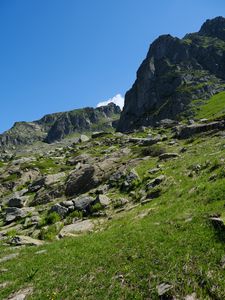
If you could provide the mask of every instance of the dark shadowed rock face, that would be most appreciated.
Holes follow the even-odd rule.
[[[125,100],[125,104],[117,129],[124,132],[143,126],[155,125],[159,121],[167,118],[179,120],[184,117],[193,117],[193,113],[190,108],[190,103],[196,99],[207,99],[216,93],[224,90],[225,76],[225,18],[219,17],[212,20],[207,20],[203,25],[198,33],[188,34],[182,39],[175,38],[170,35],[162,35],[152,43],[149,50],[146,58],[142,63],[137,72],[137,78],[131,89],[126,93]]]
[[[50,114],[37,121],[31,122],[17,122],[11,129],[0,135],[0,148],[4,148],[21,145],[28,145],[38,141],[43,141],[50,143],[61,140],[70,134],[77,133],[81,133],[85,131],[90,131],[103,130],[113,126],[114,122],[118,120],[121,112],[119,107],[112,103],[111,103],[106,106],[95,108],[89,108],[77,109],[72,111],[60,113]]]

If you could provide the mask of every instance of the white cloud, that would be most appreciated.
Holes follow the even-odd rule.
[[[98,106],[96,107],[105,106],[112,102],[113,103],[119,106],[121,109],[122,111],[124,104],[124,99],[121,94],[118,94],[115,96],[114,97],[102,102],[100,102],[96,105]]]

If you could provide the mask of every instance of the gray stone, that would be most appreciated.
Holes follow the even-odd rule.
[[[148,182],[147,187],[149,189],[153,188],[158,185],[162,183],[165,179],[166,178],[165,175],[161,175],[157,177]]]
[[[154,168],[152,169],[151,169],[147,172],[151,174],[152,174],[156,173],[162,169],[159,168]]]
[[[168,293],[173,287],[171,284],[166,283],[162,283],[158,285],[157,284],[157,288],[156,286],[157,290],[158,296],[162,296]]]
[[[185,296],[184,300],[197,300],[197,296],[196,293],[192,293],[192,294]]]
[[[0,263],[2,263],[15,258],[20,254],[18,253],[13,253],[11,254],[10,254],[1,258],[0,259]]]
[[[197,134],[209,131],[216,130],[224,130],[225,128],[225,121],[223,120],[221,121],[217,121],[204,124],[196,124],[185,126],[180,126],[176,128],[176,137],[180,139],[186,139],[191,137]]]
[[[59,235],[60,237],[71,236],[76,236],[76,235],[92,231],[94,229],[94,225],[92,221],[90,220],[85,220],[77,222],[76,223],[65,226],[63,228],[60,232]]]
[[[67,164],[73,166],[73,165],[77,165],[79,163],[85,164],[86,163],[91,160],[91,159],[90,155],[83,153],[85,154],[78,155],[80,156],[71,157],[67,160]]]
[[[66,188],[66,195],[69,196],[78,195],[86,192],[93,188],[95,188],[98,184],[98,180],[95,176],[95,167],[92,165],[85,165],[83,168],[75,172],[70,175],[67,181]]]
[[[15,197],[10,199],[8,203],[8,206],[11,207],[15,207],[20,208],[24,207],[29,199],[29,197],[27,196],[23,196],[19,197]]]
[[[36,246],[40,246],[44,244],[44,242],[36,239],[34,239],[28,236],[16,236],[14,237],[8,242],[12,245],[19,246],[23,245]]]
[[[99,194],[96,199],[96,202],[99,202],[103,207],[107,207],[111,202],[111,200],[105,195],[103,195]]]
[[[82,142],[86,142],[90,140],[91,139],[87,136],[82,134],[83,135],[80,135],[79,141]]]
[[[181,156],[177,153],[162,153],[164,154],[160,154],[159,157],[160,160],[164,160],[173,158],[177,158]]]
[[[75,209],[79,211],[83,211],[85,213],[89,214],[91,211],[91,206],[95,204],[96,202],[96,201],[93,197],[87,196],[80,196],[80,197],[73,200],[73,202]]]
[[[74,204],[72,200],[68,200],[66,201],[60,202],[60,206],[61,205],[65,207],[68,208],[72,206],[74,206]]]
[[[62,218],[64,218],[68,213],[68,208],[64,207],[59,204],[56,204],[52,206],[50,210],[50,214],[51,212],[55,212]]]
[[[5,213],[5,222],[8,223],[12,222],[25,217],[26,215],[25,211],[22,210],[22,209],[14,207],[8,207],[10,208],[6,208]]]
[[[57,183],[63,180],[64,179],[66,174],[64,173],[66,172],[62,172],[60,173],[47,175],[44,180],[44,184],[47,186]]]
[[[7,300],[25,300],[27,297],[28,296],[32,294],[33,290],[33,288],[32,287],[28,287],[23,289],[22,289],[17,292],[14,293],[7,298]]]
[[[91,137],[94,139],[100,137],[102,137],[108,134],[108,132],[100,131],[98,132],[93,132]]]

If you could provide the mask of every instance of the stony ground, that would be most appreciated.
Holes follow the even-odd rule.
[[[182,130],[175,130],[174,124],[166,124],[156,129],[147,128],[128,134],[99,132],[90,137],[83,137],[75,142],[71,139],[54,145],[38,144],[26,149],[22,148],[15,153],[3,152],[0,167],[0,191],[1,195],[0,232],[0,299],[6,299],[190,299],[225,299],[224,282],[225,255],[224,250],[225,228],[224,192],[225,162],[224,158],[225,136],[222,126],[201,127],[192,125],[185,130],[189,132],[188,138],[183,139],[179,135]]]

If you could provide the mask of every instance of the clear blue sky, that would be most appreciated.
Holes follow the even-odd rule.
[[[205,19],[225,14],[225,0],[97,0],[0,0],[0,132],[9,128],[16,121],[29,121],[37,119],[47,113],[63,111],[86,106],[94,106],[99,102],[105,100],[119,93],[124,94],[134,81],[137,68],[146,55],[150,43],[159,35],[169,33],[175,36],[182,37],[185,33],[197,31]]]

